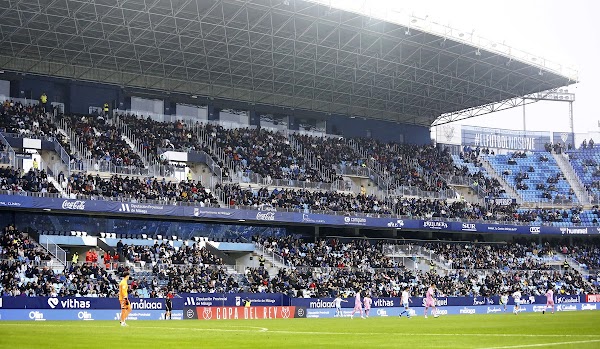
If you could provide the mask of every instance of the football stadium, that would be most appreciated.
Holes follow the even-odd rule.
[[[592,116],[573,116],[580,73],[568,65],[394,7],[384,8],[363,0],[0,0],[0,348],[196,347],[243,348],[467,348],[600,347],[600,223],[600,162],[599,131],[576,132],[575,122]],[[557,106],[544,131],[526,122],[526,113],[539,105]],[[499,129],[476,121],[523,110],[523,127],[509,122]],[[552,129],[552,118],[566,120],[562,129]]]

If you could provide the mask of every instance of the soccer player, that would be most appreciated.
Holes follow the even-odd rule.
[[[506,312],[509,298],[509,296],[507,292],[505,292],[505,293],[501,295],[500,300],[500,304],[503,305],[504,309],[504,312]]]
[[[370,311],[371,310],[372,300],[369,295],[368,293],[363,299],[365,314],[368,319]]]
[[[119,284],[119,299],[121,306],[121,311],[120,322],[121,326],[128,326],[125,321],[129,314],[132,310],[132,306],[128,299],[128,282],[130,274],[128,270],[123,273],[123,278]]]
[[[171,291],[169,291],[166,296],[165,301],[165,306],[166,310],[165,315],[165,320],[168,319],[172,319],[172,300],[174,297]]]
[[[514,292],[512,296],[513,296],[514,302],[515,303],[513,311],[514,314],[517,315],[520,307],[521,302],[521,298],[522,296],[520,291],[518,290]]]
[[[544,315],[546,310],[549,306],[552,310],[552,313],[554,313],[554,301],[553,297],[554,293],[552,289],[549,288],[546,293],[547,302],[545,307],[542,312]]]
[[[404,314],[406,313],[407,317],[410,318],[410,314],[409,303],[411,298],[410,295],[409,291],[410,291],[409,287],[407,287],[402,291],[401,296],[401,303],[405,310],[400,313],[399,316],[400,317]]]
[[[361,313],[361,318],[365,319],[364,318],[362,304],[361,299],[360,290],[356,292],[355,297],[355,305],[352,313],[351,314],[351,318],[352,320],[354,315],[357,311]]]
[[[341,305],[342,302],[347,302],[347,301],[342,299],[340,295],[338,294],[336,298],[334,300],[334,305],[336,309],[335,317],[343,317],[343,315]]]
[[[436,288],[435,284],[431,284],[426,293],[425,304],[425,308],[424,317],[427,318],[428,310],[431,306],[432,310],[432,315],[436,316],[437,312],[437,310],[434,297],[435,297],[435,292]]]

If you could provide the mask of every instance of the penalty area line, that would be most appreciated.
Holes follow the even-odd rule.
[[[575,341],[561,342],[545,343],[533,344],[529,344],[509,346],[494,347],[490,347],[482,348],[483,349],[505,349],[528,348],[538,347],[555,346],[575,344],[584,344],[600,342],[600,338],[596,340]]]

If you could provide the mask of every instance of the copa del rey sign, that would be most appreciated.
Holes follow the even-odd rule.
[[[262,319],[284,319],[302,317],[306,317],[306,313],[304,308],[293,306],[264,306],[238,307],[224,306],[222,307],[186,307],[184,310],[184,319],[213,320],[239,320]]]

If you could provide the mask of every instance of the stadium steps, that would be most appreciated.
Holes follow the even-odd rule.
[[[561,171],[564,175],[567,181],[575,193],[577,198],[581,204],[586,205],[590,205],[589,196],[579,177],[575,172],[573,168],[566,157],[566,154],[558,154],[552,151],[551,153]]]
[[[273,252],[268,251],[265,247],[259,244],[255,243],[254,247],[254,251],[252,253],[253,258],[258,261],[260,256],[264,256],[266,263],[270,264],[273,268],[277,269],[275,273],[282,268],[290,268],[293,266],[286,264],[284,258],[278,254]]]
[[[47,179],[59,192],[62,198],[67,198],[69,197],[67,193],[53,176],[48,176]]]
[[[142,153],[140,151],[129,137],[123,133],[121,138],[127,143],[132,150],[134,150],[137,155],[141,158],[143,163],[145,167],[149,167],[149,161],[146,156]]]
[[[486,157],[480,157],[482,165],[490,176],[498,180],[502,187],[506,190],[506,194],[511,198],[515,198],[518,204],[521,205],[523,204],[523,199],[518,193],[504,178],[504,177],[497,173],[493,166],[490,163]]]
[[[288,133],[288,141],[290,142],[290,146],[303,156],[313,169],[315,169],[318,171],[322,178],[327,179],[333,181],[335,177],[335,171],[329,168],[329,169],[320,162],[317,157],[313,152],[308,149],[305,149],[299,141],[295,138],[293,133]]]

